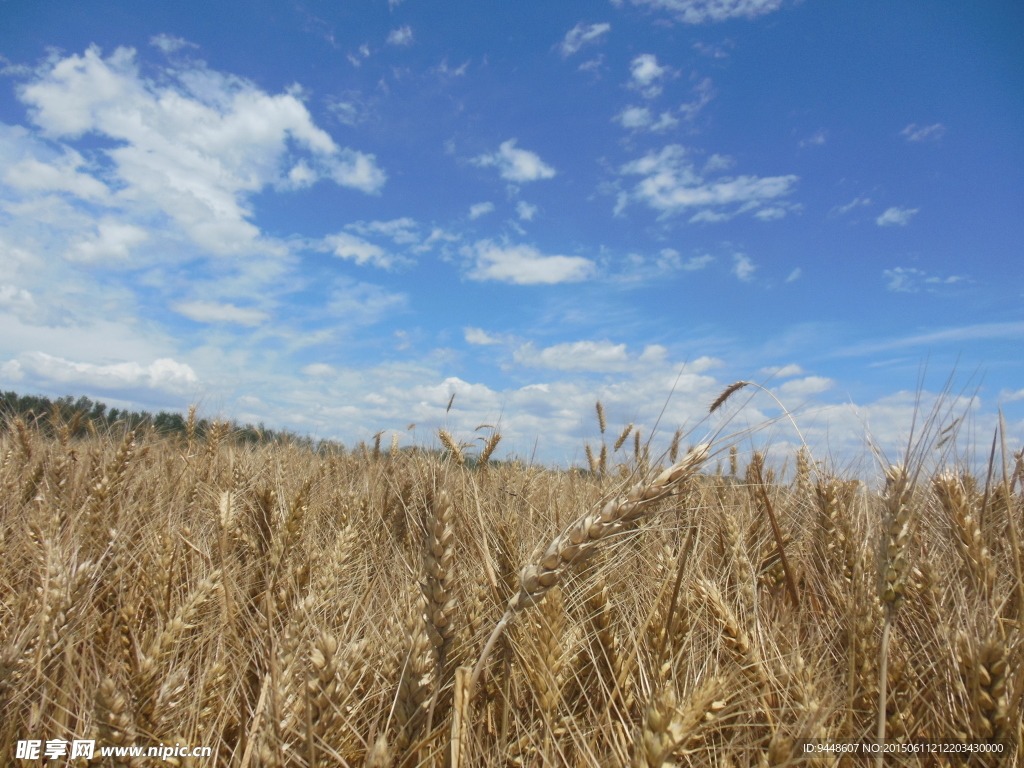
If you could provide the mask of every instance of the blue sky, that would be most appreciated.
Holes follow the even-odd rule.
[[[764,382],[787,407],[802,407],[800,422],[814,447],[840,453],[863,445],[865,427],[884,444],[907,431],[919,386],[926,403],[953,370],[974,430],[987,431],[1002,406],[1015,436],[1024,424],[1024,279],[1021,256],[1024,198],[1024,11],[1015,3],[740,0],[634,0],[546,3],[396,1],[131,4],[0,1],[0,387],[26,392],[85,394],[132,408],[181,409],[198,400],[210,412],[353,442],[385,429],[424,443],[441,423],[469,442],[480,423],[501,424],[505,450],[561,463],[581,460],[583,441],[596,439],[593,400],[602,398],[614,429],[632,420],[651,427],[674,387],[660,430],[696,424],[721,388],[737,378]],[[776,416],[774,402],[758,395],[735,424]]]

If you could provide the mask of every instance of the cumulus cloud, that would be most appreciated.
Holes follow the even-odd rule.
[[[914,215],[921,209],[909,209],[897,207],[890,207],[879,216],[877,217],[876,222],[878,226],[906,226]]]
[[[192,368],[188,365],[169,358],[158,359],[148,365],[142,365],[134,361],[102,365],[68,360],[41,352],[30,352],[19,357],[20,368],[40,378],[56,383],[98,387],[110,390],[144,387],[152,389],[183,393],[195,387],[199,380]]]
[[[782,396],[789,397],[806,397],[827,391],[835,386],[835,382],[833,379],[817,376],[809,376],[799,379],[794,379],[785,383],[778,387],[778,391]]]
[[[413,40],[413,31],[410,25],[403,25],[402,27],[392,30],[389,34],[387,40],[388,44],[399,46],[407,46],[412,44]]]
[[[587,25],[579,21],[574,28],[567,32],[560,45],[561,55],[565,58],[577,52],[580,48],[589,43],[596,42],[611,29],[611,25],[607,23],[598,23]]]
[[[926,141],[936,141],[942,138],[946,130],[944,125],[939,123],[928,126],[919,126],[915,124],[909,124],[900,134],[906,137],[907,141],[917,142]]]
[[[633,130],[646,129],[655,132],[660,132],[672,129],[678,125],[680,121],[667,111],[661,113],[657,121],[655,121],[651,111],[644,107],[629,106],[613,118],[613,121],[618,122],[625,128]]]
[[[66,256],[69,260],[88,263],[94,263],[110,260],[127,260],[130,256],[132,248],[146,241],[149,237],[147,231],[135,225],[119,222],[110,218],[99,221],[96,232],[73,243]]]
[[[328,134],[315,125],[297,90],[271,96],[244,79],[212,71],[195,62],[164,70],[157,81],[141,76],[133,48],[118,48],[106,59],[95,45],[82,54],[50,59],[18,91],[18,98],[29,107],[30,120],[48,138],[66,142],[90,135],[113,141],[116,146],[102,151],[112,164],[106,175],[117,181],[119,206],[164,213],[204,250],[220,254],[250,252],[259,245],[260,231],[253,223],[249,197],[270,186],[295,189],[321,178],[368,193],[378,193],[387,178],[373,156],[338,146]],[[70,153],[36,182],[96,201],[108,195],[98,178],[93,184],[81,177],[81,159]],[[12,183],[24,185],[31,167],[13,168]]]
[[[516,208],[517,214],[520,220],[527,221],[532,221],[538,210],[538,206],[530,204],[524,201],[518,201]]]
[[[497,167],[502,178],[514,182],[525,182],[551,178],[555,176],[556,172],[554,168],[544,163],[536,153],[516,147],[517,139],[513,138],[502,143],[496,152],[482,154],[472,162],[481,167]]]
[[[469,213],[469,219],[474,220],[486,214],[494,211],[495,207],[492,202],[481,202],[470,206]]]
[[[699,209],[691,221],[721,221],[743,212],[756,211],[771,200],[777,202],[771,207],[784,210],[777,200],[792,193],[798,177],[793,175],[771,177],[743,176],[730,177],[726,176],[710,180],[696,170],[684,146],[672,144],[626,164],[620,170],[621,175],[638,175],[644,177],[631,192],[620,195],[616,211],[620,212],[632,200],[642,202],[666,216],[676,215],[692,209]],[[730,213],[717,210],[726,206],[737,206]]]
[[[683,23],[694,24],[723,21],[733,18],[745,18],[750,19],[776,11],[783,5],[783,0],[632,0],[633,5],[650,7],[655,9],[668,11]]]
[[[463,328],[464,332],[464,337],[467,343],[475,345],[493,345],[501,343],[500,339],[491,335],[479,328],[471,327]]]
[[[558,255],[545,255],[532,246],[524,245],[499,245],[490,240],[482,240],[463,249],[463,254],[474,261],[468,275],[471,279],[481,281],[491,280],[522,285],[533,284],[552,284],[585,280],[595,273],[594,262],[582,257]]]
[[[678,74],[669,67],[658,64],[656,54],[640,54],[631,61],[630,68],[631,80],[629,86],[638,91],[646,98],[653,98],[659,95],[663,89],[662,81],[666,78]]]
[[[803,368],[797,364],[790,364],[783,366],[764,367],[758,372],[765,376],[771,376],[775,378],[786,378],[801,375],[805,372]]]
[[[252,327],[258,326],[270,318],[266,312],[252,308],[238,307],[230,303],[221,303],[205,301],[179,302],[171,307],[175,311],[194,321],[202,323],[230,323]]]
[[[752,281],[756,267],[750,258],[742,254],[735,254],[733,258],[734,264],[731,272],[740,280],[746,282]]]
[[[63,192],[90,202],[105,203],[110,201],[110,191],[104,183],[91,175],[80,171],[86,164],[80,153],[65,147],[62,156],[53,158],[48,162],[43,162],[35,157],[27,157],[8,166],[2,177],[5,183],[19,190],[37,192]]]
[[[360,265],[369,264],[386,269],[405,261],[402,257],[389,253],[382,248],[360,237],[344,232],[326,236],[319,247],[320,250],[328,251],[341,258],[351,260]]]

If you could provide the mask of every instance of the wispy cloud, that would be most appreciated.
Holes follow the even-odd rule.
[[[469,219],[474,220],[495,210],[495,205],[491,202],[482,202],[471,205],[469,211]]]
[[[671,144],[658,151],[626,164],[620,170],[621,175],[639,175],[644,177],[631,192],[620,195],[617,207],[618,213],[632,200],[641,201],[666,216],[676,215],[695,208],[700,210],[690,220],[707,222],[724,221],[739,213],[755,211],[766,203],[790,194],[799,178],[794,175],[767,177],[748,176],[724,177],[708,180],[696,171],[685,148],[677,144]],[[737,206],[731,211],[714,210],[727,206]],[[777,203],[774,207],[782,209]]]
[[[560,45],[560,51],[563,58],[568,57],[580,50],[586,44],[596,42],[611,29],[611,24],[605,23],[585,24],[579,21],[574,28],[567,32]]]
[[[645,5],[656,9],[668,11],[683,23],[700,24],[707,22],[719,22],[734,18],[745,18],[750,19],[776,11],[783,5],[783,0],[632,0],[633,5],[641,6]]]
[[[741,254],[735,254],[733,258],[734,264],[732,272],[739,280],[746,282],[751,282],[756,268],[751,259],[745,255]]]
[[[252,327],[257,326],[269,319],[268,313],[254,308],[238,307],[230,303],[221,303],[205,301],[180,302],[171,307],[175,311],[192,320],[202,323],[229,323]]]
[[[516,147],[517,139],[513,138],[502,143],[496,152],[483,154],[473,160],[474,164],[481,167],[497,167],[502,178],[515,182],[526,182],[551,178],[556,175],[555,169],[543,162],[536,153]]]
[[[871,198],[858,196],[847,204],[833,207],[830,211],[830,216],[841,216],[859,207],[867,206],[872,204]]]
[[[842,357],[858,356],[904,348],[937,344],[1000,339],[1024,339],[1024,322],[1006,322],[1004,323],[987,323],[964,326],[929,333],[913,335],[880,342],[871,342],[854,345],[836,351],[833,356]]]
[[[807,138],[799,141],[799,147],[805,147],[822,146],[826,144],[827,140],[827,131],[820,129]]]
[[[318,250],[328,251],[341,258],[352,261],[359,265],[370,265],[387,269],[397,264],[408,262],[405,258],[388,252],[379,246],[348,232],[340,232],[326,236],[318,246]]]
[[[923,288],[934,289],[939,286],[955,284],[967,280],[966,276],[959,276],[955,275],[946,277],[930,276],[924,271],[917,268],[896,267],[882,271],[887,290],[894,292],[914,293],[918,292]]]
[[[532,221],[539,209],[538,206],[531,204],[521,200],[516,204],[516,211],[519,219],[525,221]]]
[[[879,216],[877,217],[876,222],[878,226],[906,226],[914,216],[921,210],[916,208],[911,209],[896,207],[890,207]]]
[[[663,364],[667,355],[667,349],[660,345],[647,345],[640,354],[630,354],[625,343],[616,344],[607,340],[597,341],[581,341],[558,344],[539,350],[535,348],[532,342],[520,346],[513,354],[515,362],[524,366],[554,370],[603,373],[628,371],[635,368]]]
[[[591,277],[595,271],[594,262],[582,257],[558,255],[545,255],[532,246],[524,245],[499,245],[490,240],[482,240],[463,248],[463,254],[472,260],[473,265],[467,274],[470,279],[481,281],[496,281],[523,285],[538,284],[552,284],[581,281]]]
[[[939,123],[928,126],[919,126],[915,124],[909,125],[900,132],[909,141],[915,142],[928,141],[936,141],[942,138],[946,130],[945,126]]]
[[[412,44],[414,35],[410,25],[404,25],[391,31],[387,38],[387,43],[396,46],[407,46]]]
[[[184,48],[198,48],[199,46],[182,38],[164,33],[160,33],[151,37],[149,41],[151,45],[159,49],[166,54],[170,54],[178,51]]]

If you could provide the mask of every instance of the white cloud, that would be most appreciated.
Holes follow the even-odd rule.
[[[517,214],[520,220],[528,221],[532,221],[538,210],[538,206],[530,204],[524,201],[518,201],[516,208]]]
[[[705,163],[701,172],[706,174],[721,170],[727,170],[735,165],[735,159],[727,155],[721,155],[716,153],[711,155]]]
[[[0,379],[4,379],[10,381],[20,381],[25,377],[20,363],[16,360],[10,360],[0,364]]]
[[[753,214],[756,219],[763,221],[770,221],[780,219],[786,216],[787,210],[785,207],[779,206],[773,206],[758,210]]]
[[[707,44],[702,42],[698,42],[693,45],[694,50],[703,55],[712,57],[717,59],[726,58],[730,55],[727,49],[731,50],[735,47],[735,43],[730,39],[726,39],[720,44]]]
[[[40,309],[33,296],[28,290],[12,285],[0,285],[0,309],[16,316],[24,322],[33,323],[37,321],[40,313]]]
[[[652,120],[652,116],[650,110],[644,107],[629,106],[613,118],[613,120],[620,123],[624,128],[633,129],[643,128],[651,124]]]
[[[110,192],[105,184],[87,173],[78,172],[78,168],[85,166],[85,161],[78,152],[65,147],[63,155],[49,163],[42,162],[34,157],[28,157],[7,167],[3,175],[3,181],[10,186],[26,191],[49,192],[65,192],[79,198],[93,202],[107,203],[110,198]]]
[[[802,275],[802,268],[798,267],[790,272],[785,281],[787,283],[793,282],[799,279]]]
[[[693,120],[707,104],[711,102],[715,95],[711,78],[705,78],[692,89],[696,96],[693,101],[680,105],[679,110],[685,120]]]
[[[869,198],[859,196],[847,204],[841,206],[837,206],[831,209],[830,214],[836,216],[845,214],[858,207],[866,206],[872,204],[872,200]]]
[[[619,207],[623,207],[629,199],[641,201],[666,216],[679,214],[691,208],[702,209],[690,221],[722,221],[738,213],[756,210],[765,203],[790,194],[799,178],[794,175],[767,177],[748,176],[726,177],[708,180],[696,172],[685,148],[677,144],[671,144],[656,152],[652,152],[639,159],[626,164],[620,170],[620,174],[643,176],[630,195],[620,198]],[[716,212],[714,208],[738,204],[737,209],[730,213]]]
[[[931,140],[936,141],[942,138],[946,130],[944,125],[939,123],[928,126],[918,126],[915,124],[908,125],[901,133],[909,141],[917,142]]]
[[[713,256],[706,254],[704,255],[691,257],[686,263],[682,265],[682,269],[689,271],[696,271],[704,268],[716,259]]]
[[[474,266],[467,274],[471,279],[481,281],[491,280],[517,284],[553,284],[567,282],[577,282],[589,278],[595,271],[594,262],[582,257],[558,255],[546,256],[529,245],[499,245],[489,240],[480,240],[471,247],[464,247],[463,253],[474,260]]]
[[[551,178],[556,174],[555,169],[544,163],[536,153],[516,147],[517,139],[513,138],[502,143],[497,152],[481,155],[472,162],[481,167],[496,166],[499,170],[501,177],[512,182],[525,182]]]
[[[371,52],[367,43],[363,43],[356,51],[357,52],[347,54],[347,58],[354,67],[360,67],[363,61],[371,56]]]
[[[538,351],[531,342],[522,346],[514,352],[514,360],[521,365],[537,368],[544,368],[556,370],[598,372],[624,371],[635,362],[627,353],[625,344],[614,344],[609,341],[580,341],[576,342],[559,344]]]
[[[182,38],[164,33],[160,33],[151,37],[149,41],[151,45],[159,49],[166,54],[170,54],[187,47],[192,48],[198,48],[199,46]]]
[[[363,265],[368,263],[381,268],[388,268],[405,260],[400,257],[389,253],[382,248],[361,238],[346,232],[341,232],[324,237],[320,250],[326,250],[341,258],[353,260],[356,264]]]
[[[360,221],[347,225],[346,228],[364,236],[381,235],[387,237],[397,244],[402,245],[414,244],[420,242],[420,236],[417,231],[418,226],[415,220],[409,217],[403,217],[386,221],[374,221],[368,222]]]
[[[270,318],[266,312],[251,308],[238,307],[232,304],[203,301],[179,302],[172,306],[173,310],[196,322],[205,323],[232,323],[252,327],[258,326]]]
[[[94,263],[110,260],[126,260],[130,257],[132,248],[146,241],[149,237],[147,231],[137,226],[116,221],[108,218],[98,222],[96,233],[83,238],[72,244],[66,255],[69,260],[86,263]]]
[[[304,374],[313,377],[322,377],[331,376],[336,373],[336,369],[332,365],[321,363],[314,363],[305,366],[299,370]]]
[[[778,387],[778,390],[781,395],[787,397],[806,397],[827,391],[835,386],[835,381],[829,378],[817,376],[808,376],[801,379],[794,379],[785,383]]]
[[[604,59],[604,54],[599,54],[597,57],[583,62],[577,67],[577,71],[584,72],[598,70],[603,63]]]
[[[631,0],[634,5],[644,5],[672,13],[679,21],[690,24],[725,21],[731,18],[746,18],[751,19],[778,10],[783,4],[783,0]]]
[[[377,193],[387,178],[372,156],[338,146],[329,135],[314,124],[297,89],[271,96],[244,79],[214,72],[195,62],[162,71],[159,81],[142,77],[132,49],[119,48],[105,59],[94,45],[83,54],[51,59],[36,71],[34,79],[18,88],[18,98],[29,107],[30,120],[50,139],[69,141],[89,133],[113,141],[116,146],[102,151],[113,165],[104,173],[117,181],[117,203],[141,214],[163,212],[200,247],[217,254],[252,252],[261,249],[260,231],[251,221],[253,213],[247,199],[270,185],[289,188],[311,184],[316,176],[369,193]],[[79,159],[72,154],[45,183],[93,200],[105,196],[98,180],[95,185],[75,176]]]
[[[464,329],[464,337],[467,343],[475,345],[493,345],[501,343],[501,340],[487,333],[480,328],[468,327]]]
[[[749,282],[753,280],[753,275],[756,270],[756,267],[750,258],[742,254],[735,254],[733,258],[734,264],[732,272],[738,279],[745,282]]]
[[[368,325],[376,323],[386,317],[403,311],[409,302],[404,294],[392,293],[377,285],[342,279],[337,282],[336,286],[331,292],[327,308],[331,315],[346,322],[359,325]]]
[[[387,43],[392,45],[401,46],[411,45],[413,41],[413,31],[410,25],[404,25],[401,27],[393,30],[388,34]]]
[[[494,211],[495,207],[492,202],[481,202],[470,206],[469,213],[469,219],[474,220],[486,214]]]
[[[124,389],[140,387],[184,393],[195,387],[199,380],[192,368],[188,365],[169,358],[161,358],[145,366],[135,362],[127,362],[103,365],[71,361],[41,352],[32,352],[22,355],[19,361],[21,369],[29,372],[40,378],[53,382],[65,384],[70,383],[107,389]]]
[[[643,107],[629,106],[613,118],[613,121],[618,122],[625,128],[634,130],[645,129],[655,132],[661,132],[672,129],[680,123],[670,112],[662,112],[656,123],[649,109]]]
[[[878,226],[892,226],[897,225],[902,226],[906,226],[914,215],[921,209],[908,209],[897,207],[891,207],[877,217],[876,222]]]
[[[954,275],[945,277],[930,276],[923,270],[916,268],[897,267],[882,271],[887,290],[894,292],[915,293],[920,291],[923,284],[931,292],[936,291],[936,286],[945,285],[950,285],[968,280],[965,276]]]
[[[1022,389],[1015,391],[1005,389],[1000,392],[999,399],[1002,402],[1012,402],[1024,400],[1024,387]]]
[[[612,28],[609,23],[598,23],[587,25],[580,21],[565,36],[560,45],[561,55],[565,58],[577,52],[583,45],[597,41]]]
[[[778,366],[761,368],[759,372],[765,376],[770,376],[774,378],[786,378],[801,375],[805,372],[803,368],[797,364],[790,364],[783,366]]]
[[[659,95],[663,89],[661,81],[668,77],[677,74],[670,67],[659,65],[655,54],[640,54],[631,61],[630,68],[631,78],[630,87],[639,91],[645,98],[653,98]]]
[[[800,147],[819,146],[823,146],[827,140],[827,131],[820,129],[807,138],[800,140],[798,143]]]

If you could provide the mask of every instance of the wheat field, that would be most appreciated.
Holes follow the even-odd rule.
[[[653,458],[633,426],[587,449],[589,468],[563,470],[490,460],[500,439],[496,429],[477,451],[442,431],[439,449],[375,445],[320,453],[305,444],[238,444],[225,425],[176,438],[141,429],[75,437],[65,426],[45,433],[8,418],[0,442],[0,752],[12,765],[18,739],[90,737],[105,745],[176,743],[211,746],[215,758],[170,758],[171,764],[234,766],[693,766],[838,765],[835,756],[805,757],[800,740],[874,741],[882,728],[885,742],[989,741],[1005,745],[1001,766],[1020,765],[1024,595],[1019,538],[1024,531],[1021,458],[996,452],[991,471],[974,477],[953,460],[929,462],[921,451],[866,477],[851,477],[802,450],[794,464],[720,440],[686,449],[678,432],[668,455]],[[887,756],[887,765],[948,764],[945,757]],[[106,758],[111,766],[155,764],[151,759]]]

